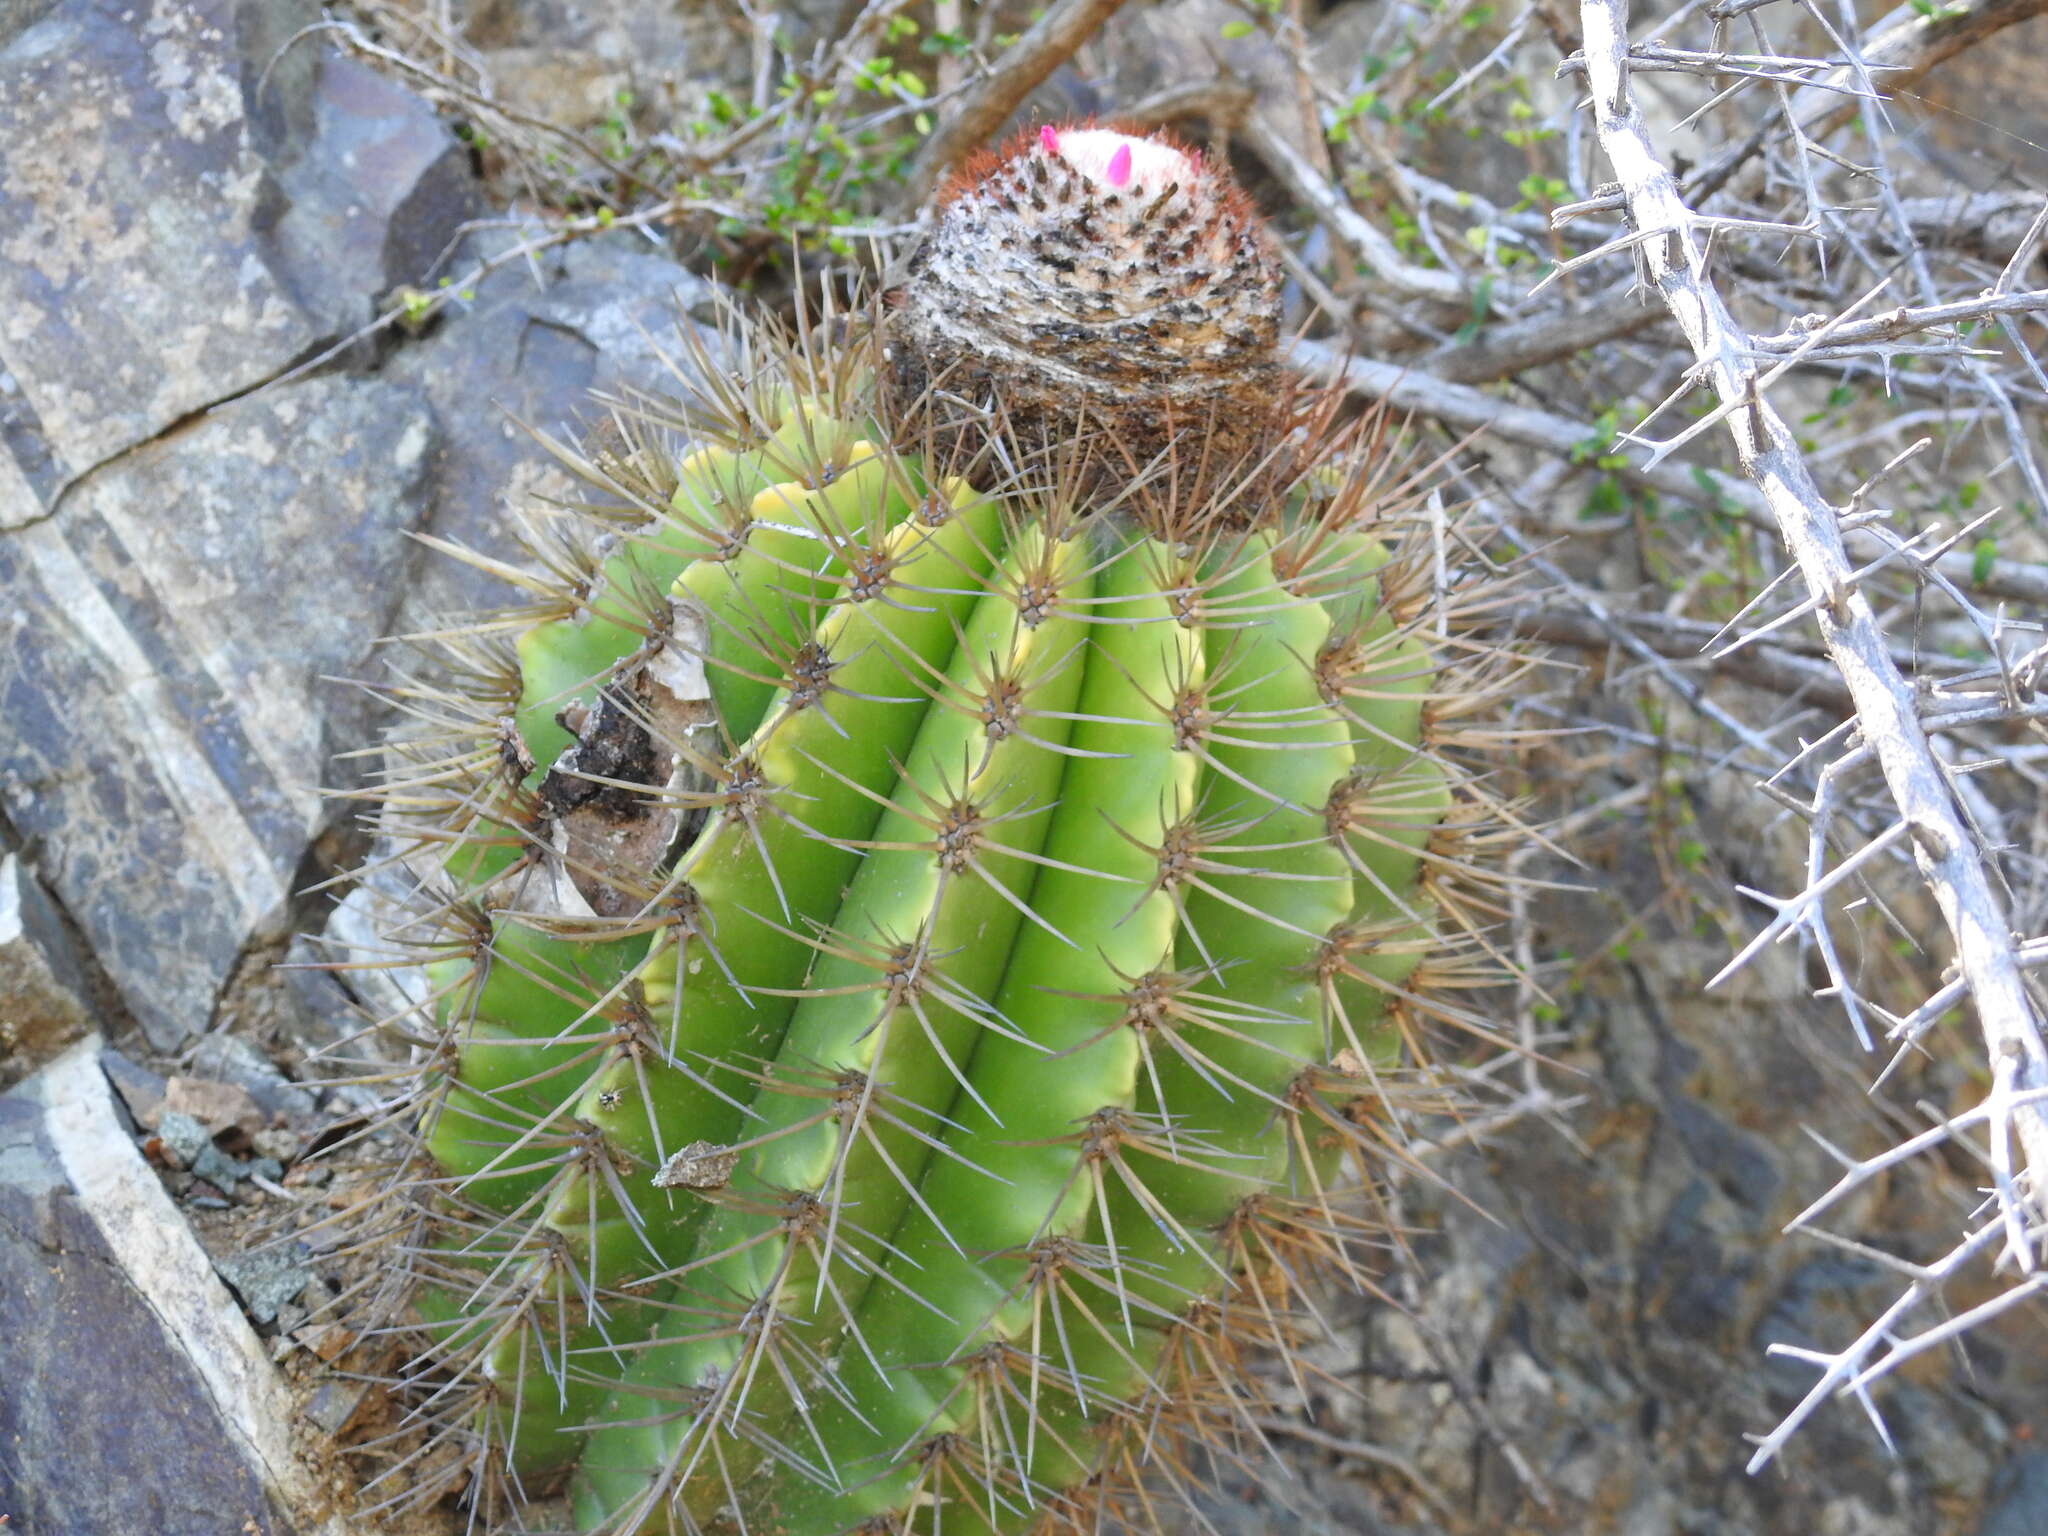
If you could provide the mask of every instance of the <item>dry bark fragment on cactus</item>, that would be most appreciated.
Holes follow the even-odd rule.
[[[1428,994],[1416,971],[1473,920],[1456,833],[1479,802],[1431,737],[1477,686],[1446,638],[1449,596],[1396,548],[1408,508],[1376,478],[1371,438],[1280,387],[1270,241],[1222,172],[1173,144],[1090,128],[1034,134],[954,186],[879,326],[746,329],[683,413],[624,422],[622,446],[584,469],[624,504],[548,551],[529,606],[441,643],[463,688],[417,690],[437,728],[400,742],[385,822],[427,877],[418,926],[396,935],[434,953],[435,1027],[423,1032],[409,1280],[428,1337],[417,1372],[425,1420],[465,1439],[472,1496],[493,1509],[564,1488],[579,1531],[1029,1529],[1080,1520],[1134,1485],[1168,1433],[1224,1433],[1253,1403],[1233,1360],[1246,1343],[1290,1348],[1305,1275],[1356,1269],[1371,1232],[1334,1195],[1386,1138],[1386,1090]]]

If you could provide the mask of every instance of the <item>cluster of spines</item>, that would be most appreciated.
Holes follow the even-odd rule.
[[[655,412],[630,413],[622,449],[577,464],[618,502],[591,539],[545,537],[528,604],[436,638],[444,680],[398,690],[423,720],[382,800],[422,887],[406,939],[434,956],[432,1014],[419,1027],[418,1177],[405,1249],[431,1339],[419,1358],[425,1416],[472,1438],[472,1492],[544,1493],[574,1463],[579,1529],[879,1529],[930,1522],[1013,1531],[1150,1495],[1126,1471],[1171,1471],[1174,1434],[1225,1445],[1249,1434],[1254,1410],[1234,1358],[1247,1343],[1290,1348],[1313,1273],[1366,1279],[1376,1240],[1340,1197],[1347,1157],[1371,1178],[1391,1155],[1402,1039],[1433,1013],[1465,1022],[1417,965],[1452,975],[1486,923],[1477,786],[1431,748],[1432,724],[1498,685],[1453,655],[1456,597],[1385,547],[1399,511],[1356,454],[1325,444],[1317,477],[1270,512],[1179,493],[1168,461],[1112,506],[1053,452],[968,483],[925,476],[918,412],[873,399],[868,344],[755,332],[698,354],[688,456],[666,449]],[[605,700],[670,762],[660,782],[567,773],[695,839],[675,862],[595,867],[562,837],[561,757]],[[675,642],[678,612],[694,615],[723,750],[668,737],[644,680]]]

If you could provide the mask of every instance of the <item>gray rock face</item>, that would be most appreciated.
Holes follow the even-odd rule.
[[[1562,1027],[1576,1043],[1553,1086],[1588,1097],[1563,1132],[1534,1118],[1438,1167],[1469,1204],[1422,1187],[1406,1214],[1421,1233],[1408,1311],[1360,1307],[1353,1350],[1334,1347],[1329,1365],[1348,1389],[1316,1404],[1345,1437],[1406,1458],[1413,1480],[1353,1462],[1380,1490],[1373,1516],[1338,1528],[1431,1536],[1446,1525],[1416,1494],[1424,1484],[1461,1512],[1472,1530],[1606,1536],[1827,1532],[1835,1536],[1970,1536],[2014,1431],[2048,1413],[2038,1314],[2023,1308],[1972,1336],[1967,1359],[1931,1353],[1873,1391],[1899,1450],[1893,1456],[1852,1403],[1827,1405],[1763,1475],[1745,1476],[1751,1436],[1767,1433],[1813,1384],[1812,1368],[1765,1353],[1772,1343],[1840,1350],[1899,1293],[1896,1273],[1781,1228],[1840,1171],[1805,1130],[1864,1154],[1898,1135],[1856,1091],[1846,1026],[1781,950],[1704,996],[1699,985],[1727,956],[1718,939],[1653,927],[1626,961],[1598,968],[1568,1000]],[[1918,1162],[1856,1195],[1838,1227],[1931,1261],[1959,1231],[1975,1180]],[[1602,871],[1607,894],[1546,900],[1545,925],[1564,948],[1587,954],[1618,912],[1653,912],[1655,872],[1624,857]],[[1933,1070],[1917,1091],[1942,1104],[1954,1086]],[[1739,847],[1738,833],[1706,823],[1716,847]],[[1983,1297],[1963,1288],[1951,1298],[1957,1311]],[[2037,1496],[2030,1483],[2009,1495],[2013,1507]]]
[[[745,79],[748,62],[746,28],[735,25],[736,9],[720,4],[649,3],[645,0],[480,0],[467,9],[465,39],[478,50],[504,102],[588,132],[624,115],[672,128],[680,113],[702,111],[702,100],[688,87],[709,77],[729,86]],[[805,0],[778,6],[778,24],[802,51],[821,22],[817,13],[833,11],[837,0]]]
[[[350,332],[373,319],[379,301],[398,285],[430,281],[456,227],[471,214],[475,191],[466,152],[411,93],[349,58],[301,45],[286,53],[257,101],[256,138],[272,148],[272,163],[289,207],[270,229],[272,249],[299,302],[332,332]],[[295,65],[308,77],[295,94],[278,75]],[[281,96],[294,112],[272,109]]]
[[[1979,1536],[2032,1536],[2048,1528],[2048,1454],[2034,1449],[2017,1455],[2002,1473],[1995,1490],[1995,1501],[1988,1512]]]
[[[319,1502],[290,1452],[286,1395],[263,1350],[116,1117],[93,1045],[87,1042],[0,1100],[0,1384],[0,1511],[34,1536],[106,1536],[119,1531],[157,1536],[224,1536],[243,1531],[310,1536],[327,1526],[296,1517]]]
[[[204,1025],[251,935],[282,928],[295,874],[324,811],[317,794],[338,737],[360,740],[363,707],[320,677],[355,674],[396,604],[404,529],[421,524],[434,422],[418,394],[379,380],[327,378],[265,388],[296,362],[371,318],[379,296],[429,263],[470,208],[466,161],[429,106],[298,33],[320,14],[310,0],[182,0],[137,7],[83,0],[23,8],[17,1],[0,16],[0,583],[0,688],[10,727],[0,738],[0,814],[40,845],[42,871],[154,1043],[169,1048]]]
[[[458,148],[427,107],[312,42],[286,43],[319,15],[311,1],[189,0],[139,8],[103,0],[65,0],[19,30],[0,55],[0,375],[0,440],[12,469],[0,469],[0,528],[27,520],[23,492],[46,509],[80,476],[191,414],[256,386],[366,317],[371,301],[438,251],[468,209]]]
[[[21,392],[11,448],[45,504],[70,480],[191,412],[256,384],[321,339],[320,326],[295,301],[267,255],[261,226],[278,208],[277,187],[247,133],[231,7],[219,4],[134,8],[72,0],[16,36],[0,65],[0,312],[0,355]]]
[[[502,553],[504,500],[569,484],[517,422],[570,432],[591,388],[657,387],[665,373],[650,339],[671,334],[677,302],[702,305],[706,288],[663,256],[619,238],[505,268],[423,339],[400,344],[383,378],[335,375],[271,384],[294,363],[364,325],[393,286],[425,280],[473,201],[466,156],[423,101],[300,33],[319,13],[307,0],[188,0],[141,8],[65,0],[18,26],[0,58],[0,591],[0,692],[11,728],[0,738],[0,815],[38,845],[42,872],[154,1044],[169,1050],[210,1021],[229,979],[260,940],[282,950],[297,872],[321,828],[342,814],[316,794],[336,777],[332,753],[370,738],[368,704],[322,677],[369,675],[369,647],[394,618],[474,605],[489,585],[408,548],[402,532],[419,526]]]
[[[413,384],[431,402],[442,431],[433,465],[434,532],[445,539],[500,556],[513,554],[507,507],[537,496],[565,496],[574,480],[537,444],[528,428],[572,442],[603,415],[591,394],[635,390],[674,394],[679,386],[670,368],[681,359],[676,327],[710,311],[712,287],[632,235],[620,234],[544,253],[531,266],[522,261],[500,269],[477,288],[474,303],[451,313],[425,338],[400,350],[386,366],[386,376]],[[406,619],[417,624],[431,615],[504,602],[509,589],[440,554],[423,550],[415,559]]]
[[[416,392],[386,382],[318,378],[223,407],[172,438],[137,449],[76,488],[62,514],[0,539],[0,586],[16,599],[0,613],[0,688],[11,727],[0,741],[0,809],[21,832],[42,839],[45,872],[153,1042],[168,1048],[206,1023],[220,987],[252,934],[283,922],[296,868],[323,810],[317,791],[330,757],[328,727],[344,696],[319,679],[356,670],[389,615],[404,557],[402,530],[419,522],[433,427]]]

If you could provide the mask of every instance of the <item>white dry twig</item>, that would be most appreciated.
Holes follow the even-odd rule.
[[[1884,1343],[1899,1361],[1896,1325],[1969,1255],[2004,1234],[2004,1258],[2032,1271],[2032,1212],[2006,1169],[2007,1148],[2017,1138],[2034,1195],[2048,1194],[2048,1116],[2035,1098],[2048,1086],[2048,1055],[2005,903],[1920,719],[1920,699],[1891,656],[1885,634],[1844,546],[1841,516],[1818,487],[1793,432],[1759,388],[1756,343],[1736,320],[1709,273],[1704,226],[1661,159],[1630,85],[1627,0],[1580,0],[1585,69],[1597,142],[1613,168],[1640,275],[1670,309],[1694,356],[1690,379],[1713,390],[1742,469],[1761,494],[1804,581],[1827,654],[1841,674],[1853,706],[1854,735],[1878,768],[1954,944],[1956,968],[1974,1006],[1996,1086],[1985,1107],[1998,1214],[1939,1265],[1931,1266],[1858,1344],[1840,1356],[1805,1355],[1825,1365],[1823,1379],[1755,1454],[1752,1471],[1766,1463],[1826,1395],[1848,1391],[1870,1408],[1871,1352]],[[1776,927],[1817,909],[1823,890],[1888,839],[1888,833],[1782,907]]]

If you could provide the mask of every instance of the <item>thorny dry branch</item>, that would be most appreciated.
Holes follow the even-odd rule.
[[[1855,1394],[1876,1417],[1866,1391],[1872,1380],[1926,1345],[1897,1335],[1898,1324],[1963,1256],[2002,1237],[2002,1260],[2027,1273],[2022,1289],[2034,1290],[2038,1225],[2048,1190],[2048,1113],[2036,1099],[2048,1085],[2048,1055],[2006,899],[1947,765],[1936,755],[1923,722],[1924,696],[1901,672],[1842,540],[1842,523],[1861,514],[1834,506],[1820,488],[1794,433],[1767,397],[1755,363],[1779,338],[1759,344],[1736,319],[1711,276],[1705,228],[1661,159],[1630,81],[1635,64],[1625,0],[1581,0],[1585,73],[1598,142],[1615,175],[1640,281],[1656,290],[1679,324],[1696,360],[1686,381],[1712,389],[1744,473],[1759,487],[1812,598],[1807,605],[1854,710],[1841,754],[1822,771],[1811,807],[1812,848],[1807,889],[1776,906],[1774,920],[1728,969],[1786,930],[1805,929],[1824,956],[1832,985],[1861,1033],[1863,1008],[1835,953],[1823,911],[1830,891],[1894,841],[1907,841],[1953,938],[1958,976],[1978,1019],[1995,1085],[1983,1108],[1994,1188],[1989,1217],[1944,1264],[1916,1277],[1906,1297],[1848,1349],[1838,1354],[1797,1353],[1822,1367],[1820,1381],[1755,1452],[1750,1470],[1761,1469],[1821,1402],[1838,1391]],[[1845,858],[1829,859],[1832,803],[1848,773],[1874,760],[1899,817]],[[1904,310],[1863,323],[1823,322],[1807,336],[1883,340],[1919,328]],[[2048,295],[2011,295],[2016,311],[2039,311]],[[1995,293],[1977,302],[1983,314],[2005,301]],[[2009,1158],[2015,1139],[2025,1158],[2016,1169]]]

